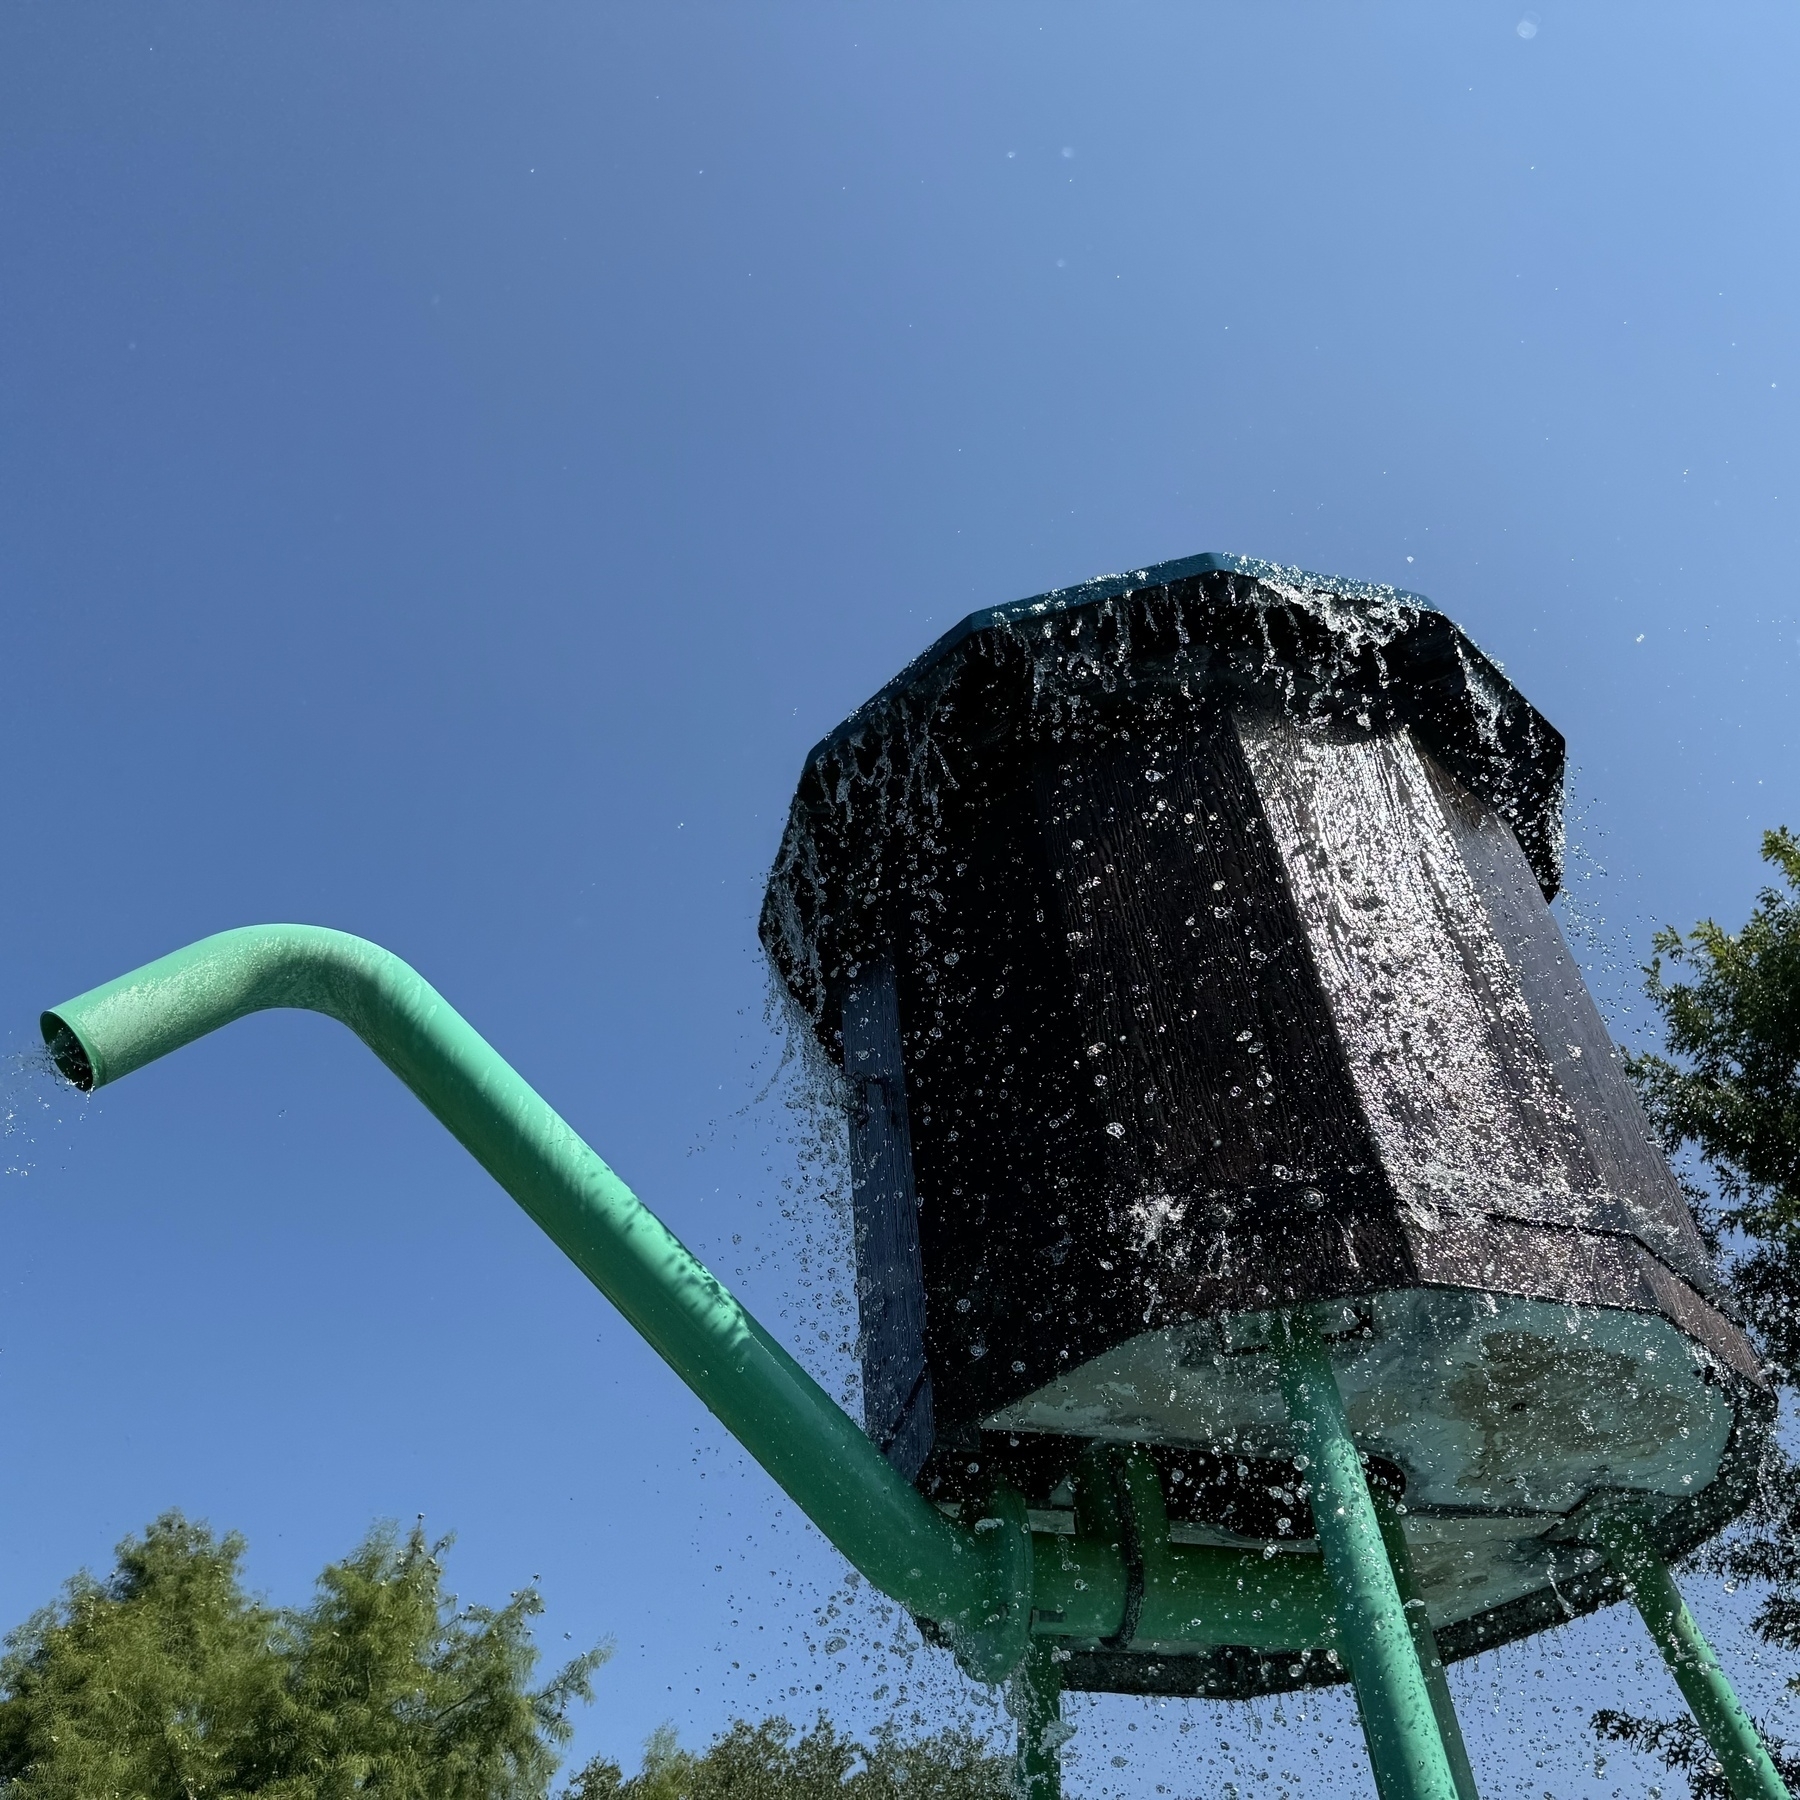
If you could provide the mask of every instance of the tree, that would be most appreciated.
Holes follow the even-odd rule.
[[[568,1800],[1013,1800],[1011,1758],[993,1754],[982,1739],[966,1729],[952,1728],[924,1738],[905,1741],[892,1723],[879,1728],[868,1745],[843,1737],[824,1715],[798,1737],[787,1719],[775,1717],[753,1726],[739,1719],[702,1753],[682,1751],[666,1726],[650,1739],[639,1774],[626,1778],[617,1763],[598,1758],[584,1769],[568,1792]]]
[[[1788,891],[1764,887],[1747,924],[1734,936],[1709,919],[1685,936],[1669,928],[1656,934],[1645,990],[1663,1019],[1670,1057],[1652,1054],[1628,1062],[1654,1124],[1671,1154],[1692,1147],[1711,1175],[1718,1197],[1712,1222],[1738,1241],[1725,1266],[1732,1289],[1782,1385],[1793,1388],[1800,1374],[1800,1099],[1800,839],[1785,829],[1764,834],[1762,857],[1781,871]],[[1695,971],[1695,980],[1675,983],[1664,976],[1664,963]]]
[[[104,1582],[84,1573],[8,1638],[0,1664],[0,1800],[538,1800],[547,1800],[573,1703],[592,1699],[591,1678],[609,1649],[590,1650],[535,1689],[531,1620],[543,1610],[536,1588],[521,1589],[501,1609],[457,1605],[444,1589],[442,1556],[449,1543],[379,1525],[349,1556],[325,1569],[307,1608],[278,1610],[246,1594],[242,1582],[243,1541],[170,1512],[118,1547],[115,1570]],[[630,1777],[604,1757],[588,1763],[561,1800],[1010,1800],[1009,1763],[965,1729],[907,1741],[891,1723],[864,1744],[845,1737],[823,1716],[799,1736],[785,1719],[735,1723],[703,1752],[682,1751],[668,1728],[652,1736],[640,1772]]]
[[[608,1653],[603,1647],[576,1658],[541,1689],[528,1687],[537,1656],[529,1630],[542,1601],[527,1587],[501,1608],[456,1607],[443,1590],[441,1542],[379,1526],[348,1558],[325,1569],[310,1607],[275,1610],[245,1595],[240,1575],[244,1543],[170,1513],[119,1546],[116,1569],[104,1583],[84,1574],[10,1636],[0,1666],[0,1795],[11,1800],[330,1800],[370,1794],[386,1800],[546,1800],[572,1702],[591,1699],[591,1674]]]
[[[1694,1156],[1711,1180],[1712,1193],[1691,1179],[1687,1184],[1703,1226],[1719,1247],[1726,1286],[1787,1397],[1800,1390],[1800,839],[1786,828],[1764,834],[1761,853],[1783,882],[1760,890],[1749,921],[1735,935],[1706,920],[1686,934],[1668,928],[1656,934],[1644,989],[1662,1019],[1667,1055],[1646,1053],[1627,1062],[1666,1152]],[[1729,1580],[1756,1583],[1766,1591],[1752,1627],[1767,1644],[1790,1655],[1800,1651],[1800,1465],[1772,1445],[1756,1502],[1730,1533],[1703,1554],[1703,1563]],[[1728,1788],[1691,1720],[1661,1721],[1608,1711],[1594,1716],[1601,1735],[1642,1748],[1688,1779],[1696,1800],[1728,1800]],[[1790,1790],[1800,1781],[1800,1759],[1772,1740],[1769,1747]],[[1689,973],[1689,981],[1671,979],[1664,969]]]

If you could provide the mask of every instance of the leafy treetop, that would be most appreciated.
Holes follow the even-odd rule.
[[[775,1717],[753,1727],[741,1719],[702,1753],[681,1750],[668,1727],[651,1737],[640,1773],[626,1778],[617,1763],[597,1758],[580,1773],[567,1800],[1014,1800],[1010,1759],[992,1754],[984,1740],[965,1729],[955,1728],[906,1742],[891,1724],[880,1729],[867,1746],[841,1735],[824,1716],[799,1735],[785,1718]]]
[[[534,1588],[521,1590],[501,1609],[457,1605],[443,1590],[442,1542],[380,1526],[349,1556],[324,1570],[310,1606],[277,1610],[247,1595],[242,1584],[243,1540],[169,1513],[118,1547],[115,1571],[103,1582],[83,1573],[7,1639],[0,1665],[0,1800],[547,1800],[573,1703],[591,1699],[591,1676],[609,1652],[590,1650],[536,1688],[530,1622],[543,1608]],[[703,1752],[683,1751],[668,1728],[653,1735],[638,1774],[602,1757],[587,1764],[561,1800],[1011,1800],[1010,1764],[965,1729],[905,1741],[891,1724],[859,1744],[822,1717],[798,1736],[785,1719],[735,1723]]]
[[[555,1747],[569,1737],[568,1707],[591,1698],[590,1676],[609,1652],[603,1647],[577,1657],[541,1688],[528,1686],[537,1657],[528,1622],[543,1609],[535,1589],[521,1590],[504,1608],[456,1607],[443,1589],[442,1543],[378,1527],[352,1555],[324,1570],[311,1606],[277,1610],[245,1595],[241,1579],[242,1540],[169,1513],[119,1546],[115,1572],[104,1582],[84,1574],[10,1636],[0,1666],[0,1796],[13,1800],[341,1800],[375,1794],[386,1800],[544,1800],[557,1764]]]
[[[1666,1053],[1635,1056],[1627,1062],[1656,1132],[1668,1153],[1692,1152],[1710,1175],[1716,1199],[1689,1183],[1701,1223],[1721,1251],[1723,1282],[1788,1399],[1800,1390],[1800,838],[1785,828],[1764,834],[1761,854],[1782,882],[1761,889],[1746,924],[1734,933],[1707,919],[1686,933],[1667,928],[1656,934],[1644,989],[1663,1020]],[[1731,1533],[1704,1553],[1704,1563],[1730,1580],[1757,1584],[1765,1594],[1752,1626],[1765,1643],[1792,1656],[1800,1653],[1800,1467],[1778,1446],[1771,1446],[1756,1500]],[[1663,1721],[1606,1711],[1594,1719],[1603,1736],[1634,1744],[1686,1778],[1696,1800],[1730,1800],[1722,1772],[1691,1720]],[[1764,1733],[1788,1786],[1800,1792],[1800,1759]]]

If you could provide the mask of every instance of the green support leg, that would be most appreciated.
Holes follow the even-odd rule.
[[[1371,1763],[1382,1800],[1458,1800],[1458,1792],[1357,1451],[1351,1437],[1328,1356],[1312,1321],[1297,1312],[1288,1319],[1285,1338],[1277,1347],[1280,1381],[1289,1416],[1307,1456],[1313,1508],[1324,1562],[1336,1596],[1339,1627],[1345,1643]]]
[[[1393,1495],[1378,1485],[1371,1489],[1376,1514],[1445,1750],[1460,1800],[1479,1800],[1470,1760],[1426,1608],[1420,1591],[1402,1521],[1403,1509]]]
[[[1712,1649],[1685,1604],[1667,1566],[1637,1519],[1618,1515],[1595,1526],[1594,1535],[1623,1580],[1724,1773],[1735,1800],[1789,1800],[1788,1791]]]
[[[1061,1720],[1061,1667],[1049,1642],[1038,1639],[1008,1682],[1005,1704],[1019,1725],[1014,1784],[1018,1800],[1061,1800],[1060,1746],[1071,1733]]]

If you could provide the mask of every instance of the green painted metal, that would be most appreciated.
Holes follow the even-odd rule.
[[[62,1072],[85,1089],[104,1085],[250,1012],[285,1007],[320,1011],[354,1030],[619,1309],[836,1546],[877,1588],[939,1628],[969,1674],[989,1682],[1009,1677],[1021,1728],[1020,1770],[1028,1800],[1058,1800],[1061,1726],[1055,1639],[1108,1639],[1123,1629],[1130,1585],[1120,1535],[1089,1519],[1077,1537],[1032,1536],[1021,1496],[1001,1490],[970,1530],[944,1517],[891,1468],[862,1432],[525,1081],[408,964],[368,941],[317,926],[269,925],[218,933],[44,1014],[43,1033]],[[1472,1775],[1396,1514],[1370,1496],[1324,1347],[1310,1320],[1295,1314],[1277,1351],[1283,1396],[1306,1446],[1323,1559],[1171,1544],[1155,1467],[1141,1454],[1127,1456],[1123,1474],[1144,1576],[1133,1637],[1173,1648],[1236,1644],[1271,1650],[1344,1646],[1382,1800],[1476,1800]],[[1737,1800],[1789,1800],[1764,1747],[1641,1526],[1621,1514],[1596,1526],[1723,1766]]]
[[[1740,1702],[1715,1653],[1686,1606],[1670,1572],[1639,1518],[1622,1510],[1594,1521],[1584,1529],[1599,1543],[1626,1586],[1723,1771],[1735,1800],[1789,1800],[1788,1792],[1752,1720]]]
[[[1285,1552],[1266,1558],[1259,1552],[1158,1542],[1143,1539],[1145,1581],[1135,1634],[1140,1640],[1197,1649],[1235,1644],[1269,1652],[1332,1647],[1337,1641],[1333,1593],[1319,1557]],[[1123,1625],[1127,1594],[1127,1568],[1117,1537],[1040,1535],[1031,1540],[1035,1561],[1033,1637],[1094,1640],[1114,1637]]]
[[[1295,1312],[1275,1350],[1281,1386],[1290,1419],[1303,1446],[1319,1543],[1332,1587],[1370,1758],[1382,1800],[1457,1800],[1457,1790],[1358,1453],[1351,1436],[1327,1352],[1311,1318]]]
[[[269,925],[218,933],[45,1013],[44,1035],[63,1073],[83,1087],[102,1086],[240,1017],[269,1008],[304,1008],[334,1017],[361,1037],[614,1304],[860,1572],[914,1614],[935,1622],[967,1671],[980,1680],[999,1681],[1023,1658],[1029,1643],[1033,1556],[1023,1500],[1002,1493],[972,1532],[944,1517],[894,1471],[856,1425],[525,1081],[409,965],[367,940],[315,926]]]
[[[1062,1672],[1054,1645],[1036,1643],[1008,1681],[1005,1704],[1019,1726],[1013,1784],[1018,1800],[1061,1800],[1060,1746],[1071,1733],[1061,1718]]]
[[[1402,1521],[1405,1508],[1390,1491],[1378,1484],[1371,1484],[1371,1495],[1392,1570],[1460,1800],[1479,1800],[1473,1771],[1414,1566]]]

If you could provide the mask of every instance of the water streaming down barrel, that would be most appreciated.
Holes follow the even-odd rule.
[[[1562,739],[1450,621],[1421,599],[1229,558],[1199,556],[976,615],[945,637],[809,756],[763,910],[763,942],[824,1051],[846,1074],[868,1429],[893,1462],[944,1508],[973,1516],[997,1482],[1024,1492],[1035,1534],[1072,1533],[1094,1442],[1147,1446],[1177,1541],[1316,1556],[1305,1489],[1268,1345],[1284,1310],[1306,1305],[1324,1328],[1357,1443],[1404,1508],[1403,1527],[1441,1652],[1452,1660],[1619,1597],[1583,1520],[1627,1494],[1667,1555],[1707,1537],[1743,1506],[1773,1397],[1744,1336],[1717,1308],[1715,1283],[1682,1195],[1648,1136],[1608,1036],[1546,903],[1560,884]],[[1066,1687],[1242,1696],[1343,1676],[1317,1645],[1162,1644],[1123,1627],[1104,1640],[1069,1639]]]

